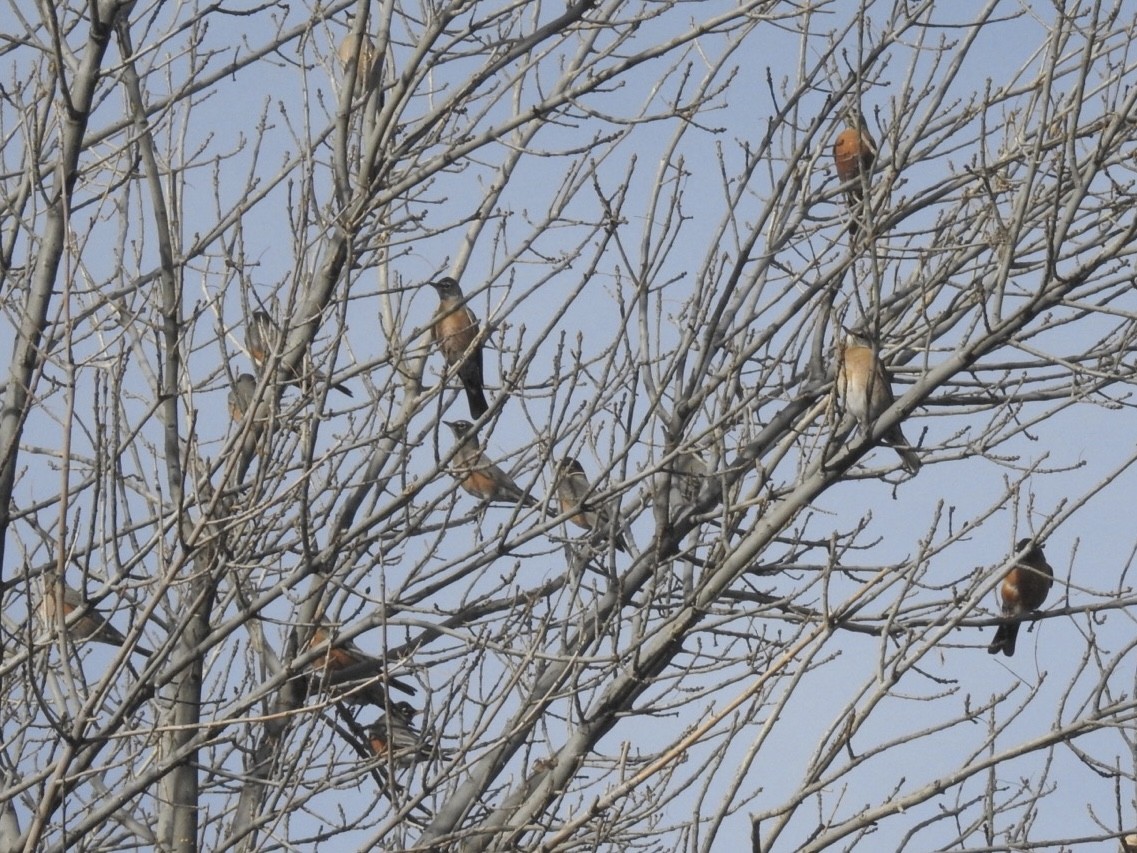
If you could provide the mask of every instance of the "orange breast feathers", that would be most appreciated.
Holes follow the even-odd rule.
[[[861,174],[868,174],[876,157],[876,144],[866,129],[849,127],[839,134],[834,145],[834,157],[838,176],[842,182],[848,184],[847,191],[857,197],[862,196]]]

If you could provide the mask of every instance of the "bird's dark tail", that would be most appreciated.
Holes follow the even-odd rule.
[[[895,449],[902,461],[902,465],[909,474],[914,475],[918,473],[921,467],[922,463],[918,455],[912,449],[905,447],[896,447]]]
[[[405,681],[388,675],[387,680],[388,687],[394,688],[408,695],[414,695],[418,692],[416,688]]]
[[[886,433],[882,438],[883,443],[893,447],[901,459],[902,465],[909,474],[914,475],[920,470],[922,463],[920,457],[911,447],[898,424]]]
[[[353,393],[348,386],[342,383],[332,383],[328,376],[318,370],[311,373],[311,382],[305,382],[304,387],[307,392],[313,394],[315,386],[321,386],[329,383],[331,388],[349,397],[354,397]],[[291,381],[298,384],[300,380],[299,375]]]
[[[1019,626],[1019,621],[1008,621],[999,625],[993,640],[988,648],[989,654],[995,654],[1001,651],[1005,655],[1009,657],[1014,654]]]
[[[476,386],[470,383],[464,383],[464,386],[472,419],[477,420],[488,410],[489,406],[482,388]]]

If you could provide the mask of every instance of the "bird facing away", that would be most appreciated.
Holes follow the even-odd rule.
[[[514,504],[520,502],[527,507],[537,506],[537,501],[522,490],[509,475],[487,458],[481,449],[471,423],[463,420],[455,422],[446,422],[453,432],[458,443],[458,449],[453,459],[454,475],[463,489],[471,495],[484,501]]]
[[[710,469],[700,454],[694,450],[686,450],[675,456],[667,471],[670,475],[668,501],[669,511],[673,517],[677,515],[685,508],[695,503],[703,486],[703,481],[710,475]]]
[[[857,235],[864,212],[864,181],[868,181],[877,152],[877,146],[867,127],[862,116],[858,113],[854,121],[850,121],[849,125],[839,133],[833,147],[833,154],[839,179],[843,185],[851,216],[849,227],[850,236]]]
[[[1003,621],[998,627],[993,640],[988,648],[990,654],[1001,652],[1008,657],[1013,656],[1022,617],[1042,606],[1053,582],[1053,570],[1046,560],[1041,545],[1032,545],[1031,539],[1023,538],[1016,544],[1015,552],[1025,552],[1023,557],[1008,572],[1000,585],[1001,613]]]
[[[99,612],[82,593],[58,581],[53,583],[46,583],[40,601],[40,614],[46,625],[54,628],[65,627],[73,643],[89,640],[119,647],[125,645],[126,637]],[[152,656],[152,651],[136,644],[131,650],[146,657]],[[68,617],[82,608],[82,615],[72,618]]]
[[[460,287],[456,280],[448,276],[429,283],[438,293],[440,304],[432,326],[433,337],[443,355],[448,368],[455,369],[465,390],[471,417],[477,420],[489,409],[484,393],[483,366],[483,351],[478,320],[466,304]]]
[[[611,529],[611,518],[605,507],[585,500],[592,490],[583,468],[576,458],[566,457],[557,465],[556,478],[556,492],[562,513],[572,512],[568,520],[579,527],[594,533],[604,535]],[[618,551],[628,552],[627,544],[621,531],[617,529],[613,541]]]
[[[358,37],[350,31],[339,44],[337,51],[337,55],[340,62],[345,67],[358,56],[360,60],[358,74],[361,78],[365,76],[375,57],[375,45],[365,34]],[[360,47],[357,54],[357,43]]]
[[[314,658],[310,664],[311,669],[320,676],[312,686],[313,690],[319,687],[337,688],[335,697],[354,704],[371,704],[384,708],[390,703],[386,687],[394,688],[408,695],[413,695],[418,691],[415,687],[399,679],[387,675],[385,662],[364,652],[348,640],[333,640],[329,628],[323,624],[318,624],[313,629],[304,651],[318,650],[321,646],[325,647],[324,653]]]
[[[253,314],[246,331],[246,348],[259,370],[263,370],[265,365],[281,345],[281,331],[273,319],[264,310],[258,310]],[[303,378],[300,367],[292,367],[282,362],[288,382],[299,384]],[[349,388],[341,383],[333,383],[332,388],[350,397],[354,394]],[[328,378],[318,371],[313,371],[313,377],[317,383],[329,382]]]
[[[368,730],[368,743],[373,754],[385,762],[398,767],[407,767],[430,756],[431,746],[412,722],[416,711],[410,704],[400,700],[389,707],[386,714],[380,716]]]
[[[838,392],[842,399],[845,409],[854,416],[863,432],[869,433],[876,419],[896,401],[883,366],[870,340],[862,335],[849,330],[840,358],[837,381]],[[915,476],[922,464],[919,456],[914,452],[903,434],[901,426],[898,422],[881,437],[882,442],[893,447],[899,455],[904,469]]]

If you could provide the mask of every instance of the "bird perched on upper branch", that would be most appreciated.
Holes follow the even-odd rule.
[[[877,154],[877,146],[866,125],[862,116],[858,111],[855,117],[850,118],[849,126],[839,132],[833,147],[833,154],[839,179],[844,186],[851,217],[848,228],[850,236],[855,237],[865,216],[864,188],[871,178],[871,170]]]

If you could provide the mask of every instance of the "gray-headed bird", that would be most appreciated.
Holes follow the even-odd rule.
[[[473,496],[488,502],[513,503],[521,502],[525,507],[536,506],[538,502],[522,490],[507,473],[488,459],[483,452],[470,422],[462,420],[455,422],[446,422],[455,435],[459,445],[453,460],[454,475],[463,489]]]
[[[574,524],[595,534],[604,535],[612,529],[610,515],[605,507],[587,500],[587,496],[593,491],[581,465],[576,458],[566,457],[557,465],[556,480],[556,492],[562,512],[572,512],[568,519]],[[621,531],[617,529],[613,541],[614,546],[621,551],[628,551],[627,544]]]

